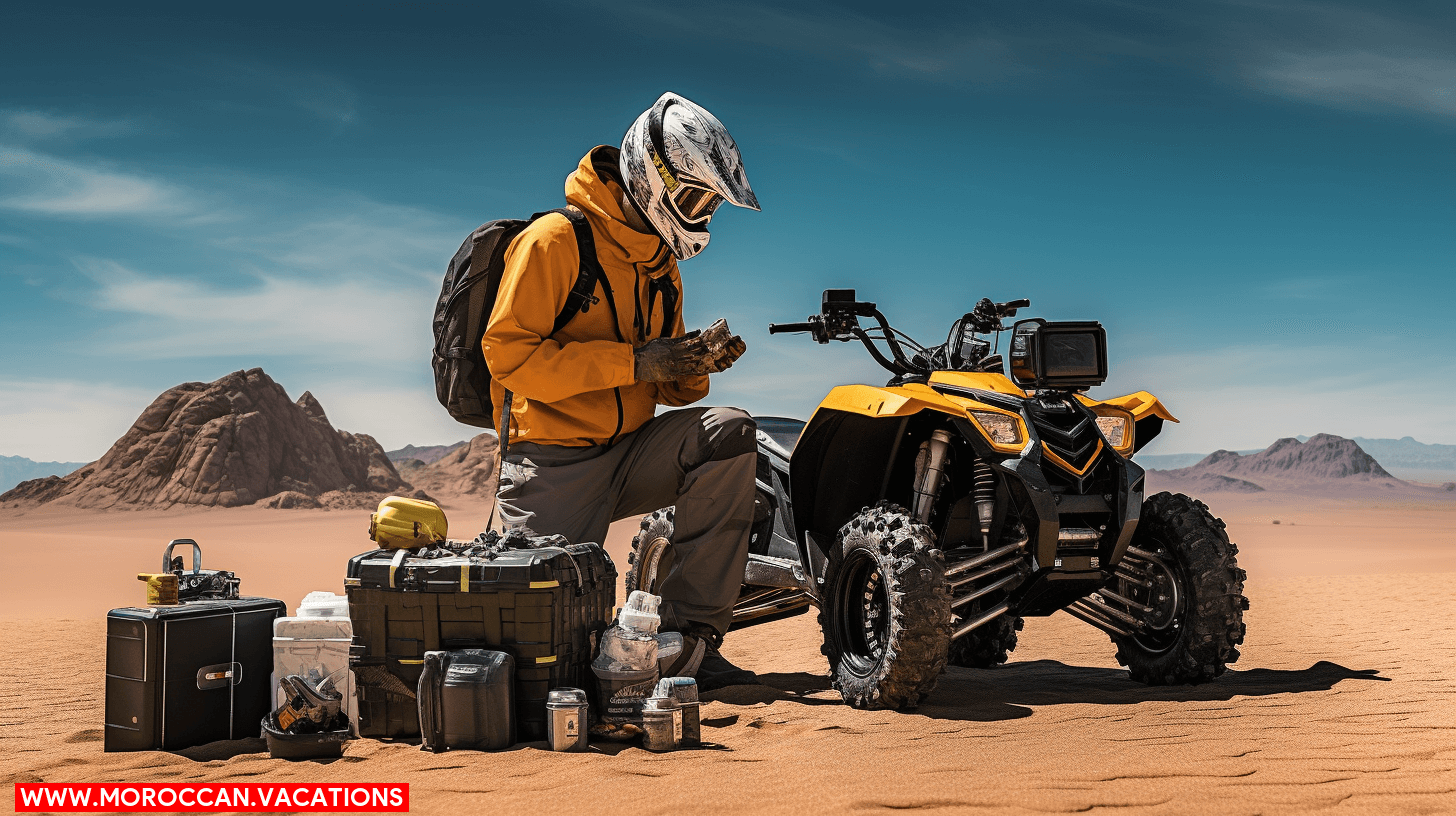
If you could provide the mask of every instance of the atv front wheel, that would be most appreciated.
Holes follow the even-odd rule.
[[[1018,643],[1017,632],[1025,626],[1022,618],[1008,614],[1004,614],[952,642],[949,648],[949,664],[955,666],[984,669],[1005,663]],[[967,617],[973,616],[975,612],[968,612]]]
[[[1142,626],[1129,636],[1113,636],[1118,662],[1127,667],[1131,678],[1150,685],[1197,684],[1217,677],[1240,656],[1237,646],[1244,641],[1245,629],[1242,614],[1249,604],[1242,591],[1246,572],[1237,566],[1237,547],[1228,539],[1223,522],[1210,514],[1206,505],[1184,495],[1164,492],[1147,499],[1120,574],[1130,577],[1117,577],[1108,589],[1148,609],[1140,615]]]
[[[899,709],[915,707],[934,687],[947,662],[951,614],[943,561],[930,528],[915,522],[905,509],[886,503],[862,511],[842,527],[828,556],[825,574],[825,595],[819,618],[826,639],[822,650],[829,661],[832,686],[855,708]]]

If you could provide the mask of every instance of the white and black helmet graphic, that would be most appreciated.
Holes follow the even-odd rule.
[[[736,206],[757,210],[761,209],[750,187],[737,146],[721,122],[709,112],[681,96],[668,91],[634,121],[622,141],[619,163],[630,196],[681,261],[699,253],[709,242],[708,224],[718,205],[724,200]]]

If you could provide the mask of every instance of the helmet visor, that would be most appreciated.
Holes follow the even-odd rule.
[[[685,182],[679,185],[678,190],[671,194],[670,199],[679,216],[687,223],[695,223],[707,221],[723,201],[723,197],[714,191]]]

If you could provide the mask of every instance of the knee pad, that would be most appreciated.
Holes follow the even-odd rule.
[[[707,461],[721,461],[757,451],[756,422],[748,413],[736,408],[713,408],[705,412],[701,429],[704,446],[712,451]]]

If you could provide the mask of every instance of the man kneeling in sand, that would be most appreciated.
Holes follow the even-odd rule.
[[[662,630],[682,632],[685,648],[667,674],[696,677],[701,691],[757,681],[752,673],[732,665],[717,650],[729,625],[746,564],[755,493],[756,426],[746,412],[733,408],[683,408],[654,416],[657,406],[685,407],[708,395],[710,375],[727,369],[746,349],[721,320],[706,332],[684,333],[678,261],[693,257],[708,244],[710,219],[721,202],[759,210],[734,142],[717,118],[684,98],[668,92],[630,126],[620,148],[593,147],[566,181],[566,201],[588,221],[603,275],[591,305],[553,334],[553,325],[578,277],[580,256],[570,220],[557,212],[534,220],[506,249],[504,277],[482,343],[498,417],[504,403],[510,419],[497,504],[505,527],[566,536],[571,541],[604,541],[610,522],[675,504],[675,561],[661,585]]]

